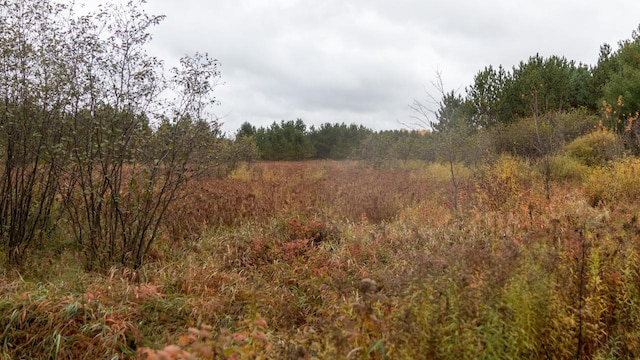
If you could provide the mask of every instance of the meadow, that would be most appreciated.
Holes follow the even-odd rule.
[[[624,158],[602,167],[587,167],[561,157],[553,158],[548,199],[541,169],[534,163],[507,155],[470,165],[457,164],[455,171],[459,180],[458,209],[454,209],[449,165],[412,161],[397,161],[375,167],[357,161],[266,162],[241,165],[228,178],[203,177],[186,184],[169,210],[159,238],[140,270],[114,267],[105,273],[84,271],[80,253],[61,222],[48,241],[38,242],[21,268],[0,268],[0,353],[2,358],[195,359],[614,359],[640,357],[640,189],[640,159]]]

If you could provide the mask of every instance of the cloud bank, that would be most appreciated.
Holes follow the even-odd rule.
[[[376,130],[400,128],[411,121],[411,112],[408,106],[415,98],[425,98],[424,92],[440,71],[446,88],[462,92],[472,83],[474,75],[488,65],[511,67],[537,53],[543,56],[556,55],[587,64],[596,64],[600,45],[629,38],[639,22],[640,2],[615,0],[605,4],[599,1],[549,0],[438,1],[328,0],[224,0],[212,2],[203,0],[150,0],[146,7],[150,13],[167,15],[166,20],[154,30],[151,52],[172,65],[185,53],[206,52],[221,61],[223,85],[216,89],[221,105],[212,110],[222,119],[224,132],[233,134],[245,120],[257,126],[268,126],[274,121],[302,118],[307,124],[343,122],[361,124]]]

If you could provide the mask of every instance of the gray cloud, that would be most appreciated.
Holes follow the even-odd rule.
[[[439,69],[447,88],[462,90],[472,82],[474,75],[485,66],[502,64],[508,68],[537,53],[544,56],[557,55],[589,64],[596,62],[600,45],[626,39],[637,26],[640,3],[634,0],[614,0],[609,2],[566,0],[497,0],[483,1],[353,0],[349,1],[327,0],[223,0],[212,2],[201,0],[151,0],[147,5],[148,12],[167,15],[167,19],[155,29],[151,50],[172,66],[183,53],[207,52],[221,61],[224,86],[217,87],[217,95],[223,104],[213,111],[223,118],[225,131],[232,133],[246,120],[257,126],[267,126],[274,121],[302,118],[309,124],[329,122],[353,122],[377,129],[400,128],[401,124],[411,122],[408,106],[414,98],[424,98],[424,87],[430,85]]]

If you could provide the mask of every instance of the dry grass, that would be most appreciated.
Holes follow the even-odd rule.
[[[409,168],[373,169],[351,162],[262,163],[242,168],[228,179],[193,182],[172,210],[170,223],[149,264],[136,273],[118,268],[103,276],[89,274],[75,278],[64,273],[78,274],[71,257],[62,255],[41,267],[56,269],[58,275],[43,278],[44,270],[23,272],[24,280],[7,271],[0,282],[2,356],[9,358],[117,358],[178,359],[182,358],[225,359],[276,358],[280,359],[489,358],[634,358],[640,356],[640,211],[633,197],[618,197],[616,206],[591,207],[581,184],[553,183],[550,201],[545,198],[543,185],[532,166],[509,157],[476,169],[462,169],[461,212],[453,213],[447,192],[449,184],[440,167],[414,164]]]
[[[261,163],[243,167],[226,179],[203,179],[189,184],[179,195],[179,202],[169,210],[166,235],[177,241],[199,236],[205,227],[234,226],[249,222],[263,223],[280,214],[313,216],[321,213],[329,215],[333,218],[359,221],[364,218],[375,223],[393,220],[404,207],[413,205],[428,195],[429,184],[406,171],[398,170],[376,170],[358,165],[354,162],[299,162],[295,163]]]

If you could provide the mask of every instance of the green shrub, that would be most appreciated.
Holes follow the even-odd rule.
[[[591,110],[583,108],[579,108],[553,115],[553,119],[556,130],[562,137],[564,141],[570,142],[581,136],[591,132],[598,125],[600,120],[599,116],[594,114]]]
[[[550,158],[551,176],[551,180],[557,181],[582,182],[590,172],[590,168],[586,165],[575,158],[564,155],[558,155]]]
[[[603,165],[607,162],[615,159],[619,157],[621,153],[621,143],[614,133],[605,129],[598,130],[582,136],[565,146],[565,154],[570,157],[575,159],[588,166],[598,166]]]
[[[548,121],[539,118],[538,129],[537,131],[534,118],[525,118],[510,124],[498,127],[494,136],[494,146],[497,153],[508,153],[516,156],[531,157],[535,157],[540,156],[543,151],[552,144],[555,137],[554,129]],[[538,144],[538,133],[543,143],[544,144]],[[541,148],[543,145],[545,149]]]
[[[564,112],[551,113],[538,117],[538,125],[536,129],[536,120],[531,117],[522,118],[513,123],[497,127],[494,131],[493,138],[495,150],[499,153],[506,152],[515,155],[530,157],[535,157],[558,150],[564,142],[570,142],[594,129],[598,124],[598,119],[587,110],[583,109],[576,109]]]

